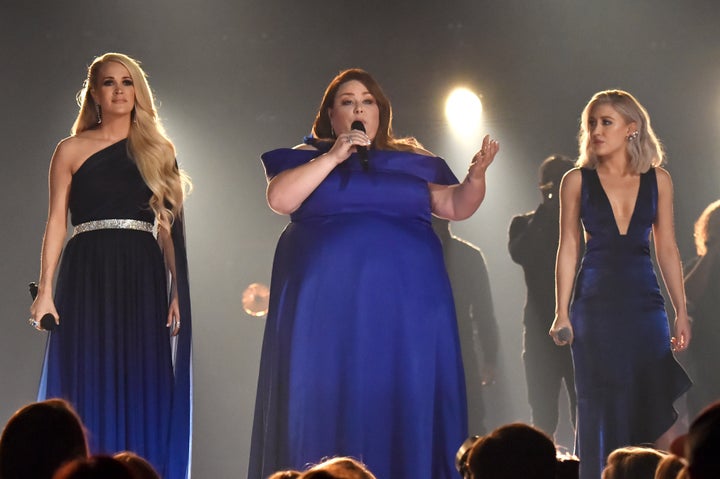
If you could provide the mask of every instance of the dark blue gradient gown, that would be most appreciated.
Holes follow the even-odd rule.
[[[610,203],[595,170],[582,169],[581,214],[583,225],[590,237],[576,282],[571,317],[575,338],[572,346],[578,402],[576,453],[580,457],[581,479],[599,479],[607,456],[614,448],[655,442],[678,418],[672,403],[690,387],[690,380],[671,352],[668,320],[650,255],[649,237],[656,215],[658,195],[656,172],[652,169],[642,175],[633,215],[626,235],[620,235]]]
[[[364,461],[378,478],[455,479],[454,456],[467,434],[464,378],[454,308],[440,241],[432,230],[428,183],[454,184],[458,181],[442,159],[405,152],[370,151],[370,171],[363,171],[355,154],[335,169],[291,216],[291,220],[280,237],[274,260],[269,310],[263,344],[248,478],[260,479],[279,469],[301,468],[329,456],[348,455]],[[312,160],[322,152],[282,149],[262,155],[268,178]]]
[[[171,341],[166,323],[168,310],[167,277],[163,254],[151,233],[136,230],[106,229],[81,233],[70,239],[64,250],[58,274],[55,301],[61,324],[49,335],[38,399],[61,397],[71,402],[86,425],[92,452],[111,454],[124,450],[134,451],[149,460],[164,479],[183,479],[189,476],[191,420],[191,328],[190,305],[182,214],[172,226],[172,234],[182,328],[176,340]],[[154,215],[148,204],[151,193],[127,152],[125,139],[90,156],[72,177],[69,207],[73,225],[101,219],[133,219],[153,223]]]

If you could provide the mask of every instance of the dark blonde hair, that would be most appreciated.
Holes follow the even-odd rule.
[[[86,130],[97,128],[98,122],[95,101],[92,94],[99,86],[100,68],[109,62],[119,63],[127,69],[133,82],[135,94],[135,103],[128,138],[128,153],[135,162],[145,182],[153,193],[149,204],[155,215],[159,226],[169,231],[175,216],[181,211],[185,195],[191,188],[191,182],[186,173],[177,167],[174,145],[167,136],[156,109],[153,95],[147,80],[147,76],[137,61],[122,53],[107,53],[96,58],[88,68],[87,77],[77,97],[80,110],[71,131],[75,135]]]
[[[338,88],[347,82],[355,80],[363,84],[374,98],[378,106],[379,112],[379,126],[371,147],[376,149],[410,151],[423,147],[416,139],[411,137],[401,138],[395,138],[392,129],[392,108],[389,100],[376,80],[368,73],[362,69],[355,68],[342,71],[332,80],[326,89],[318,110],[312,129],[312,135],[319,140],[335,141],[335,136],[332,129],[328,110],[333,107]]]
[[[602,479],[637,479],[654,478],[657,467],[660,462],[667,454],[652,448],[628,446],[616,449],[608,456],[606,465],[602,473]]]
[[[652,167],[660,166],[665,161],[665,153],[662,145],[652,129],[649,116],[645,109],[630,93],[620,90],[607,90],[596,93],[582,111],[578,136],[579,146],[579,157],[576,163],[578,167],[597,168],[598,159],[591,149],[591,134],[589,124],[589,117],[597,106],[607,104],[620,114],[627,123],[636,123],[638,136],[627,142],[627,151],[631,169],[637,173],[645,173]]]

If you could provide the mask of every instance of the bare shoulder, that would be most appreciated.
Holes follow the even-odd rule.
[[[70,165],[75,157],[76,158],[80,147],[77,136],[71,136],[61,140],[57,145],[54,152],[52,161],[57,164]]]
[[[582,181],[582,177],[581,168],[575,167],[564,174],[564,175],[561,181],[561,188],[577,188],[581,185]]]
[[[672,179],[670,173],[662,167],[657,167],[655,168],[658,187],[659,192],[668,191],[672,191],[673,186],[672,185]]]
[[[661,167],[655,167],[656,175],[658,181],[663,181],[670,182],[672,181],[670,173],[665,169]]]
[[[314,146],[303,143],[302,143],[292,147],[292,149],[299,150],[305,150],[318,151],[318,149]]]
[[[60,141],[57,146],[53,157],[53,161],[61,163],[70,167],[73,173],[92,155],[115,143],[115,141],[100,137],[90,131],[86,131],[79,134],[68,137]]]

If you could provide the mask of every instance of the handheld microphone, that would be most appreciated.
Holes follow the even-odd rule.
[[[41,319],[39,323],[41,329],[48,331],[54,330],[57,326],[54,316],[50,313],[46,313]],[[32,282],[29,285],[29,290],[33,301],[36,297],[38,292],[38,287],[36,283]]]
[[[569,342],[571,338],[571,333],[569,328],[565,327],[563,327],[558,331],[557,335],[558,339],[564,342]]]
[[[368,151],[366,146],[362,146],[358,145],[356,149],[359,155],[363,169],[363,171],[368,171],[369,165]],[[365,133],[366,131],[363,123],[359,120],[355,120],[351,125],[351,129],[357,130],[361,131]]]

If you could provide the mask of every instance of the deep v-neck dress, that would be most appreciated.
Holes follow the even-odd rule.
[[[677,417],[672,403],[690,387],[690,380],[674,357],[670,347],[670,330],[663,300],[651,260],[649,238],[657,210],[658,194],[656,173],[654,169],[642,174],[633,213],[626,234],[621,235],[609,200],[595,170],[581,169],[582,178],[581,199],[581,220],[589,238],[577,278],[570,315],[575,337],[572,347],[578,398],[576,452],[580,458],[582,479],[599,479],[607,456],[614,448],[653,442],[669,428]]]

